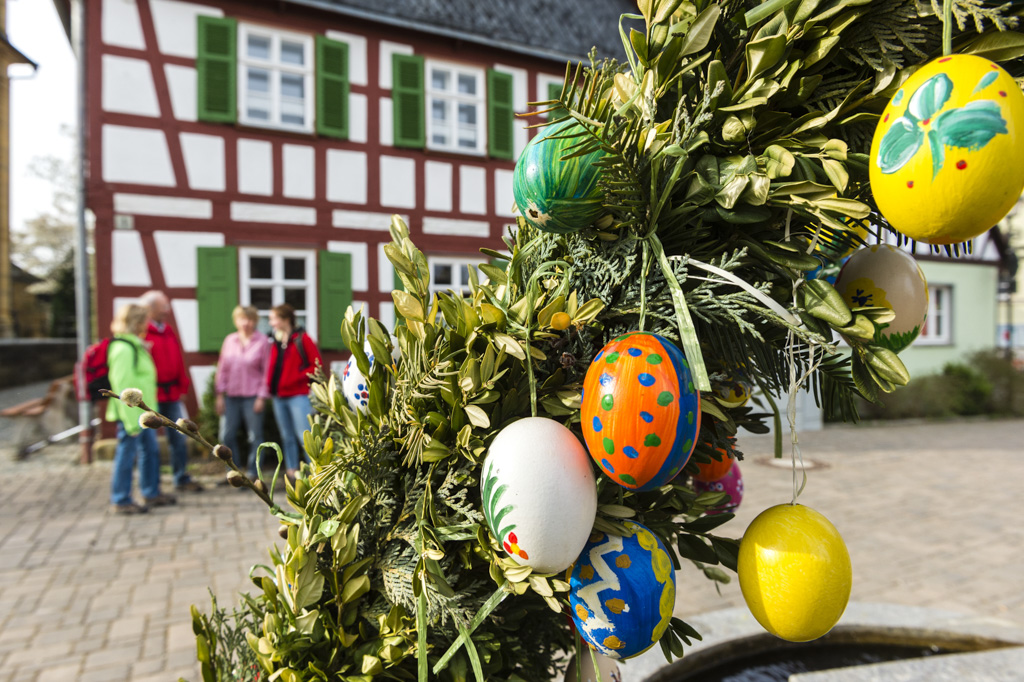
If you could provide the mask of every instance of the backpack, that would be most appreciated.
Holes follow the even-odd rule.
[[[116,337],[109,337],[103,339],[87,348],[81,360],[75,366],[75,386],[78,397],[81,401],[88,400],[95,402],[106,399],[99,391],[103,390],[111,390],[109,375],[108,356],[110,344],[115,341],[126,343],[132,346],[137,365],[137,350],[131,342],[125,339]]]

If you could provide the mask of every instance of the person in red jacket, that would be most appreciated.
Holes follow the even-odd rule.
[[[294,308],[287,303],[270,309],[269,319],[274,338],[271,350],[267,378],[268,390],[273,399],[273,410],[281,437],[287,475],[294,479],[299,467],[300,454],[304,457],[302,436],[308,425],[307,417],[312,410],[309,398],[310,377],[321,363],[321,356],[315,342],[301,327],[296,328]]]
[[[170,312],[169,298],[162,292],[153,290],[146,293],[141,297],[142,304],[149,309],[150,319],[145,339],[157,369],[157,395],[159,412],[173,421],[186,416],[180,400],[186,394],[190,385],[189,375],[183,359],[182,347],[176,333],[167,323]],[[199,492],[203,490],[202,485],[192,479],[187,472],[187,448],[184,435],[172,429],[165,429],[170,452],[175,489],[180,492]]]

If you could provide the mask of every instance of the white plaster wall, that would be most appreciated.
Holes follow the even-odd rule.
[[[381,155],[380,160],[380,204],[386,206],[400,208],[416,208],[415,178],[415,161],[411,159]]]
[[[326,33],[328,38],[347,43],[349,56],[349,80],[351,84],[362,86],[368,85],[367,53],[367,39],[363,36],[329,29]]]
[[[123,113],[151,117],[159,117],[160,111],[149,63],[144,60],[105,54],[102,57],[102,107],[105,111]]]
[[[393,333],[395,328],[395,310],[393,302],[381,302],[379,305],[379,314],[377,318],[379,322],[381,322],[388,331]]]
[[[273,190],[273,177],[272,146],[270,142],[247,139],[239,139],[237,150],[238,176],[238,192],[248,194],[271,195]]]
[[[173,312],[179,338],[182,344],[183,350],[187,352],[195,352],[199,350],[198,320],[198,302],[194,299],[185,299],[175,298],[170,301]],[[205,388],[205,384],[196,388],[200,396]]]
[[[171,64],[166,64],[164,68],[169,90],[173,114],[176,119],[187,121],[197,121],[197,73],[195,68]]]
[[[443,162],[427,161],[425,165],[425,208],[432,211],[451,212],[453,204],[452,182],[453,170],[452,164]]]
[[[327,245],[328,252],[349,253],[352,257],[351,283],[353,291],[364,292],[369,291],[368,271],[368,245],[364,242],[329,241]]]
[[[349,139],[351,142],[364,143],[368,142],[368,101],[367,96],[359,93],[349,93]]]
[[[382,146],[393,146],[393,103],[391,98],[387,97],[382,97],[379,101],[379,141]]]
[[[327,151],[327,200],[334,202],[356,204],[367,204],[367,156],[365,152],[332,149]]]
[[[223,16],[223,11],[215,7],[176,0],[149,0],[154,22],[159,50],[164,54],[189,58],[195,58],[197,53],[197,15]]]
[[[378,291],[383,292],[390,292],[394,290],[394,269],[392,264],[385,254],[384,247],[387,242],[379,242],[377,248]]]
[[[189,188],[197,190],[222,191],[226,190],[225,169],[225,139],[219,136],[189,133],[181,133],[180,137]]]
[[[423,221],[423,233],[430,234],[489,238],[490,227],[487,221],[479,221],[448,219],[425,217]]]
[[[485,169],[481,167],[462,165],[459,169],[460,195],[460,212],[467,214],[483,215],[487,213],[487,174]]]
[[[564,82],[564,77],[547,74],[538,74],[536,78],[536,101],[544,101],[548,99],[548,88],[549,84],[557,84],[561,86]],[[537,109],[535,106],[533,109]]]
[[[392,214],[354,211],[334,210],[332,214],[332,225],[337,228],[359,229],[389,232]],[[408,223],[408,216],[401,216]]]
[[[152,282],[140,235],[136,230],[116,230],[111,234],[112,244],[112,281],[115,286],[151,286]]]
[[[189,368],[192,384],[198,399],[201,403],[208,382],[211,375],[215,373],[216,369],[216,365],[194,365]]]
[[[106,124],[102,130],[102,176],[105,181],[161,186],[172,186],[176,184],[164,131]]]
[[[389,90],[393,87],[392,80],[392,55],[397,54],[414,54],[413,47],[409,45],[390,41],[382,40],[379,44],[379,85],[382,89]]]
[[[103,44],[141,50],[145,48],[145,42],[141,27],[136,0],[105,0],[102,4],[101,29]]]
[[[499,64],[495,64],[494,69],[498,71],[510,74],[513,78],[513,108],[516,113],[525,113],[530,108],[526,105],[529,100],[528,89],[528,74],[525,69]],[[529,138],[529,132],[526,128],[527,123],[517,117],[514,121],[514,158],[518,158],[521,152],[528,142]]]
[[[154,231],[154,238],[161,267],[167,287],[195,287],[197,283],[197,259],[196,250],[200,247],[224,247],[224,235],[219,233],[173,231]]]
[[[139,304],[140,302],[137,297],[114,297],[112,305],[112,310],[115,317],[117,312],[123,305],[132,304]],[[104,336],[110,333],[110,329],[108,328],[102,331],[102,335]]]
[[[513,183],[514,171],[502,169],[496,169],[494,173],[495,185],[495,192],[494,207],[493,211],[495,215],[511,217],[515,215],[513,208],[515,203],[513,191]]]
[[[283,194],[287,197],[302,199],[313,199],[315,195],[315,153],[312,147],[305,145],[284,144],[282,148],[283,184]]]
[[[244,202],[232,202],[230,206],[231,220],[242,222],[257,222],[302,225],[316,225],[316,210],[312,208],[297,207],[291,206]]]
[[[208,219],[212,217],[212,204],[210,200],[123,193],[114,193],[114,209],[115,213],[138,215],[167,216],[183,219],[187,218]]]

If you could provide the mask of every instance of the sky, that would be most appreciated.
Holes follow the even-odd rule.
[[[11,186],[10,223],[12,230],[20,229],[26,221],[51,209],[53,189],[49,183],[31,175],[29,168],[35,157],[55,156],[71,162],[75,145],[73,135],[61,135],[62,125],[74,130],[76,114],[76,61],[53,4],[51,0],[7,0],[7,33],[9,41],[23,54],[39,64],[34,76],[22,78],[31,71],[27,66],[11,70],[10,91],[10,180]]]

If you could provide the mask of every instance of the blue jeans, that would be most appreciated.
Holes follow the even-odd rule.
[[[298,469],[300,456],[305,460],[303,441],[303,434],[308,428],[308,416],[312,411],[311,404],[307,394],[287,397],[273,397],[273,408],[275,417],[281,436],[286,468],[290,470]]]
[[[175,485],[181,485],[192,480],[186,470],[187,462],[187,450],[185,436],[175,430],[165,428],[165,434],[169,445],[172,470]],[[159,412],[175,423],[179,418],[186,417],[180,401],[167,401],[158,403]]]
[[[144,498],[153,498],[159,496],[160,470],[159,452],[155,430],[144,429],[135,436],[128,435],[122,422],[118,422],[117,435],[118,441],[115,454],[111,484],[111,503],[117,505],[124,505],[132,502],[131,490],[133,469],[137,458],[139,473],[139,487]]]
[[[245,467],[246,459],[239,449],[237,436],[239,428],[244,420],[249,440],[248,474],[250,478],[255,479],[257,471],[256,466],[256,457],[257,449],[263,440],[263,413],[256,414],[253,410],[256,397],[242,397],[224,396],[224,414],[221,419],[220,440],[224,445],[232,450],[235,465],[241,469]]]

